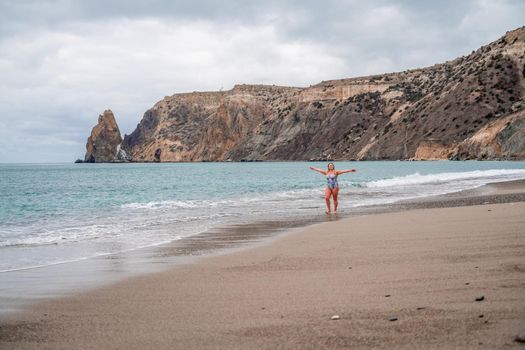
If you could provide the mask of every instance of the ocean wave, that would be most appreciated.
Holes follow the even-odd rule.
[[[143,202],[134,202],[121,205],[120,209],[141,210],[145,210],[186,209],[190,209],[222,207],[239,207],[248,204],[253,203],[259,206],[261,202],[271,202],[292,199],[310,198],[321,193],[321,187],[314,188],[306,188],[294,190],[278,191],[260,194],[251,194],[248,196],[222,200],[170,200]]]
[[[447,172],[431,174],[421,174],[417,172],[409,175],[370,181],[341,179],[339,182],[342,190],[356,194],[391,197],[391,188],[413,186],[429,184],[444,184],[457,180],[476,180],[476,183],[462,183],[460,189],[455,186],[451,188],[436,188],[436,193],[432,192],[428,194],[445,193],[475,187],[490,181],[483,181],[484,179],[497,181],[501,179],[501,181],[511,178],[525,178],[525,169],[494,169],[490,170],[480,170],[461,172]],[[266,208],[275,208],[275,205],[280,206],[286,202],[297,201],[306,201],[317,200],[324,195],[324,186],[321,182],[318,186],[307,188],[302,188],[262,193],[253,193],[240,197],[224,199],[206,200],[169,200],[142,202],[134,202],[121,205],[121,209],[126,210],[151,211],[164,211],[182,209],[199,209],[214,210],[220,208],[231,211],[235,211],[242,207],[244,212],[247,210]],[[419,189],[413,188],[419,192]]]
[[[121,205],[122,209],[154,209],[173,208],[196,208],[205,206],[212,205],[211,201],[182,200],[181,200],[167,200],[163,201],[152,201],[143,203],[139,202],[134,202]]]
[[[481,180],[485,179],[490,180],[506,180],[510,177],[517,178],[525,178],[525,169],[494,169],[490,170],[480,170],[461,172],[450,172],[431,174],[424,174],[416,173],[404,176],[390,178],[372,181],[365,184],[367,188],[402,186],[418,185],[442,183],[458,180]]]
[[[66,244],[78,242],[84,242],[96,240],[118,239],[120,237],[126,237],[129,244],[134,242],[134,236],[138,235],[140,239],[148,239],[144,235],[145,230],[160,226],[164,227],[171,224],[178,223],[185,223],[224,218],[234,216],[234,213],[227,213],[222,212],[203,215],[199,215],[179,217],[169,217],[162,219],[155,217],[148,218],[144,217],[138,217],[135,221],[124,220],[121,218],[113,218],[117,222],[105,224],[92,224],[80,225],[72,227],[46,228],[39,231],[33,230],[30,235],[24,235],[19,232],[3,232],[4,238],[0,239],[0,248],[11,247],[23,247]],[[154,233],[152,239],[155,240],[155,235]],[[23,231],[27,231],[26,227]]]

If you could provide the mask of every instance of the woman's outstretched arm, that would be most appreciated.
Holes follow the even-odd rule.
[[[312,167],[310,166],[309,168],[324,175],[326,175],[326,171],[323,170],[318,168]]]
[[[338,176],[340,174],[352,172],[356,172],[356,169],[345,169],[347,170],[343,170],[337,171]]]

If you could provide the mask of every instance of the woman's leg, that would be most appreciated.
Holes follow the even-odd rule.
[[[325,202],[326,200],[327,213],[329,213],[331,212],[330,197],[332,195],[332,191],[327,187],[325,190]]]
[[[334,210],[335,214],[337,212],[338,204],[338,196],[339,188],[337,187],[333,189],[332,192],[334,204]]]

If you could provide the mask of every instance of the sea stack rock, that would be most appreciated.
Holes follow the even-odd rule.
[[[122,161],[120,146],[122,139],[119,129],[112,111],[108,109],[101,114],[99,116],[97,125],[93,128],[91,134],[88,138],[86,146],[86,152],[84,161],[90,163],[109,162]]]

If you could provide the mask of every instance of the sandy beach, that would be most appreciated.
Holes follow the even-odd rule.
[[[282,348],[321,349],[327,348],[442,349],[455,348],[480,349],[521,348],[525,347],[513,339],[525,330],[525,204],[522,200],[525,187],[523,181],[510,184],[493,186],[485,194],[456,207],[459,198],[440,199],[441,205],[425,205],[421,208],[349,217],[290,231],[251,247],[226,254],[211,255],[191,264],[176,266],[166,271],[135,277],[110,285],[68,297],[47,300],[33,305],[26,311],[4,317],[0,323],[0,349],[115,349],[119,348],[220,349]]]

